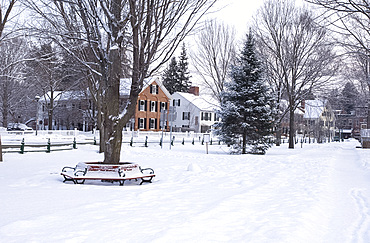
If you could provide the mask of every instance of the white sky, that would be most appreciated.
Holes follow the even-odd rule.
[[[260,0],[220,0],[215,4],[215,9],[221,9],[213,14],[209,17],[214,17],[225,22],[226,23],[235,27],[238,37],[239,38],[249,31],[248,29],[253,16],[264,1]]]

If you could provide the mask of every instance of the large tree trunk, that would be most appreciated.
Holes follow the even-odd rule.
[[[294,107],[291,106],[293,105],[291,105],[289,113],[290,117],[289,120],[290,118],[289,127],[289,147],[287,148],[294,149],[294,144],[295,142],[294,143],[295,136],[294,138],[295,133],[294,118]]]
[[[106,90],[105,99],[103,106],[105,107],[103,116],[104,136],[104,163],[114,164],[118,164],[120,160],[120,156],[122,140],[122,126],[120,122],[119,111],[119,94],[121,65],[120,50],[117,48],[111,49],[109,58],[111,65],[109,76],[107,82],[105,89]]]

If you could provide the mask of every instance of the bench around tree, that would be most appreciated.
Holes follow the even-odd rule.
[[[122,162],[118,164],[104,164],[100,162],[87,162],[83,163],[79,163],[74,167],[69,167],[67,166],[63,168],[61,174],[64,178],[64,182],[71,181],[75,184],[83,184],[87,180],[97,180],[115,182],[119,182],[122,187],[126,180],[136,180],[141,179],[140,185],[145,182],[152,182],[153,177],[155,177],[154,170],[150,168],[141,169],[141,167],[137,164],[132,163],[128,162]]]

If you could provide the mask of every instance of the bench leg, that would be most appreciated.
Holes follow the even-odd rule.
[[[120,180],[119,182],[121,187],[122,186],[124,185],[124,181],[126,180]]]
[[[84,184],[85,180],[86,179],[77,179],[73,180],[75,184]]]

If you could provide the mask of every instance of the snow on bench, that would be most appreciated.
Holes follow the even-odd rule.
[[[132,163],[128,162],[122,162],[118,164],[104,164],[100,162],[87,162],[83,163],[79,163],[74,167],[69,167],[67,166],[63,168],[61,174],[64,178],[64,182],[71,181],[75,184],[83,184],[87,180],[97,180],[114,182],[115,181],[119,182],[121,186],[123,185],[126,180],[130,180],[134,179],[136,180],[141,179],[140,185],[144,182],[152,182],[153,177],[155,177],[154,170],[150,168],[141,169],[141,167],[137,164]]]

